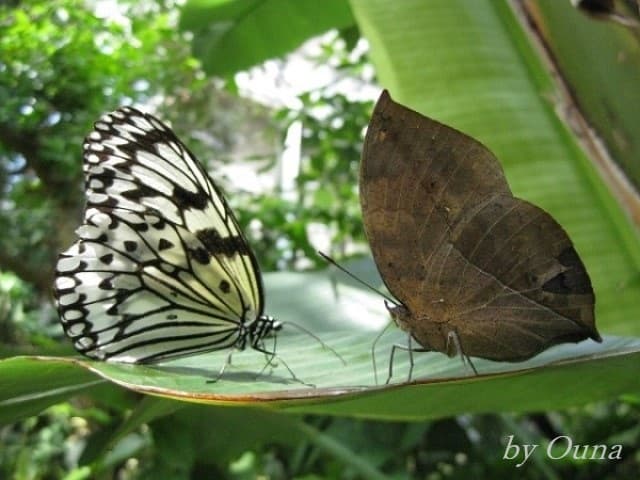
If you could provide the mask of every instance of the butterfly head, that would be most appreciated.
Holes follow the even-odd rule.
[[[412,314],[406,306],[402,304],[391,303],[386,300],[385,299],[384,303],[395,324],[404,331],[411,332],[411,324]]]
[[[283,323],[270,316],[261,315],[247,327],[247,339],[249,344],[253,346],[261,344],[263,340],[271,334],[282,329]]]

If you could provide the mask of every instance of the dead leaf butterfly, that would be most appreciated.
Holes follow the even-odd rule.
[[[386,286],[401,303],[387,307],[394,321],[427,351],[510,362],[523,361],[556,344],[591,339],[600,342],[594,316],[594,294],[587,271],[563,228],[544,210],[512,195],[500,163],[486,147],[471,137],[394,102],[385,90],[377,103],[366,135],[360,171],[360,195],[364,224],[375,262]]]

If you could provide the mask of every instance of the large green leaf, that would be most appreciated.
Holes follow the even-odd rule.
[[[15,357],[0,362],[0,424],[8,423],[23,417],[37,414],[46,407],[65,400],[74,395],[89,391],[106,382],[85,370],[76,368],[69,362],[36,362],[33,357]]]
[[[591,161],[580,148],[575,136],[556,115],[560,96],[550,75],[545,69],[508,2],[451,0],[389,2],[384,0],[352,0],[351,4],[359,26],[371,45],[371,56],[377,69],[380,82],[397,101],[472,135],[487,145],[501,160],[514,193],[547,209],[568,231],[588,269],[595,289],[597,323],[603,333],[640,334],[640,244],[637,232],[607,189]]]
[[[204,69],[209,73],[215,75],[228,75],[257,64],[268,59],[281,56],[296,48],[306,40],[333,28],[343,28],[354,24],[348,1],[340,0],[325,0],[321,2],[312,0],[191,0],[183,8],[181,18],[181,28],[194,32],[193,46],[195,55],[202,61]]]
[[[637,379],[640,369],[640,340],[610,337],[601,345],[591,341],[557,346],[526,362],[518,363],[500,363],[473,359],[480,376],[476,376],[457,358],[450,359],[439,353],[415,353],[414,383],[406,384],[409,361],[407,352],[399,352],[393,364],[395,371],[391,386],[384,385],[392,344],[406,343],[406,336],[394,327],[383,336],[376,348],[380,377],[378,385],[374,378],[370,352],[377,331],[370,328],[386,323],[387,315],[381,299],[373,294],[339,283],[334,287],[326,274],[277,273],[266,275],[269,298],[281,300],[272,304],[269,313],[313,331],[345,359],[345,365],[332,353],[307,334],[287,323],[278,337],[276,361],[265,370],[266,356],[254,351],[236,352],[224,375],[217,377],[227,358],[227,351],[207,353],[150,366],[115,364],[77,358],[45,357],[17,357],[0,362],[0,404],[4,416],[19,415],[26,407],[43,407],[61,399],[61,394],[71,395],[92,384],[90,373],[135,391],[184,401],[217,404],[262,406],[293,411],[392,419],[420,419],[471,411],[525,411],[544,408],[558,408],[640,391]],[[298,378],[314,387],[295,381],[285,366],[285,362]],[[293,305],[285,305],[285,299],[290,299]],[[301,293],[292,297],[292,290]]]

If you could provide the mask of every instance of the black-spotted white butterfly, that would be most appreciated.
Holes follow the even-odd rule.
[[[79,352],[94,359],[134,363],[152,362],[198,352],[250,346],[259,351],[274,355],[263,348],[264,337],[281,328],[281,323],[263,314],[264,299],[262,282],[257,261],[222,194],[199,162],[169,128],[156,118],[128,106],[101,117],[84,142],[84,170],[87,201],[84,214],[84,224],[77,229],[78,241],[60,255],[57,265],[54,294],[64,330]]]

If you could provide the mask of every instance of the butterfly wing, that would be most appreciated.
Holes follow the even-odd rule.
[[[594,321],[594,295],[588,275],[569,238],[560,225],[542,209],[512,196],[499,161],[486,147],[466,135],[397,104],[384,92],[377,104],[366,136],[361,167],[361,199],[365,228],[377,266],[388,288],[404,305],[395,311],[401,324],[426,348],[452,354],[448,334],[456,331],[466,355],[502,360],[524,360],[557,343],[591,338],[599,340]]]
[[[232,347],[244,338],[247,326],[263,314],[263,290],[257,262],[224,198],[203,167],[168,127],[152,116],[126,106],[101,118],[87,137],[84,146],[84,169],[87,202],[82,226],[77,230],[78,240],[58,259],[54,292],[65,333],[72,339],[77,350],[91,358],[129,362],[148,362],[196,352]]]

